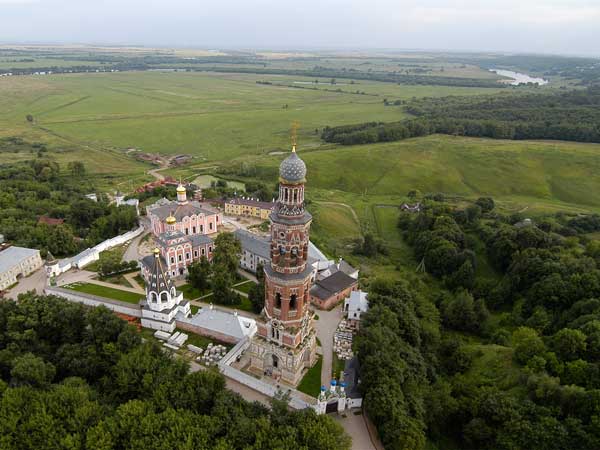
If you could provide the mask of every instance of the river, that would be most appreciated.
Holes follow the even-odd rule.
[[[507,77],[512,79],[512,81],[506,80],[505,83],[512,85],[517,85],[529,83],[532,83],[540,85],[544,85],[548,83],[548,80],[541,78],[532,77],[526,74],[502,69],[488,69],[493,72],[499,75]]]

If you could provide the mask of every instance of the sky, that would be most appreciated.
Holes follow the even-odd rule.
[[[571,54],[600,56],[600,0],[298,0],[294,1],[284,0],[0,0],[0,43],[72,43],[138,45],[168,47],[175,46],[217,49],[272,49],[276,50],[347,49],[406,49]]]

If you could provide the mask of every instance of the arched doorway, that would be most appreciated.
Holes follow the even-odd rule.
[[[278,369],[279,359],[276,354],[272,354],[272,366],[274,369]]]

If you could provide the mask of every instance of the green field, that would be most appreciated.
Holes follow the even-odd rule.
[[[231,170],[239,181],[244,173],[273,186],[277,179],[277,167],[289,147],[291,122],[299,121],[299,150],[309,169],[307,191],[310,211],[314,214],[313,231],[315,239],[329,254],[346,253],[352,242],[367,231],[374,232],[396,250],[405,251],[396,227],[396,206],[406,199],[405,194],[414,188],[423,193],[441,192],[454,197],[474,198],[481,195],[492,195],[506,212],[587,211],[600,209],[599,189],[600,145],[554,142],[505,141],[444,136],[432,136],[390,143],[343,147],[322,143],[317,132],[325,126],[372,121],[393,121],[406,117],[400,106],[384,106],[383,100],[410,99],[414,97],[493,93],[497,89],[436,86],[413,86],[369,81],[340,79],[332,86],[328,80],[290,76],[197,72],[120,72],[11,77],[0,79],[0,136],[20,136],[29,141],[47,143],[50,153],[65,168],[68,161],[82,160],[100,189],[130,191],[152,177],[146,173],[152,166],[135,160],[131,148],[168,155],[187,153],[194,157],[187,167],[166,170],[162,173],[210,183],[215,169]],[[490,75],[472,66],[444,64],[444,74],[469,72],[483,78]],[[366,66],[359,60],[336,58],[324,60],[330,67]],[[369,63],[373,70],[401,66],[388,58],[375,58]],[[2,153],[2,162],[33,158],[30,153]],[[305,67],[306,62],[280,61],[270,60],[271,67]],[[439,75],[440,67],[426,61],[422,64],[436,66],[433,75]],[[34,123],[25,121],[26,114],[33,114]],[[369,95],[348,93],[351,88]],[[314,87],[318,90],[295,88],[291,86]],[[257,168],[255,176],[247,168]],[[265,80],[273,85],[256,84]]]
[[[315,365],[308,370],[298,385],[297,389],[302,392],[313,397],[317,397],[320,391],[321,381],[322,360],[322,356],[319,356]]]
[[[139,301],[141,301],[145,295],[103,286],[91,283],[74,283],[62,286],[61,287],[84,293],[121,301],[138,305]]]

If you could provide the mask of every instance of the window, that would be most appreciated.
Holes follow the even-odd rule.
[[[174,257],[170,257],[170,262],[172,263],[176,262],[174,260]]]
[[[280,293],[276,293],[276,300],[275,307],[279,309],[281,308],[281,295]]]
[[[150,296],[151,302],[153,303],[157,303],[157,294],[154,292],[152,292]]]
[[[186,260],[189,260],[190,258],[190,253],[186,253]]]
[[[205,254],[205,249],[203,248],[201,248],[201,255],[204,256]]]
[[[212,247],[210,246],[209,245],[208,250],[209,253],[212,252]]]
[[[194,252],[194,258],[197,258],[198,256],[198,252],[196,249]]]
[[[203,233],[203,225],[200,225],[200,233]]]
[[[185,228],[185,234],[188,235],[189,233],[189,229],[187,228]]]
[[[194,226],[192,227],[193,233],[194,234],[196,234],[196,226]]]
[[[290,300],[290,304],[289,309],[292,310],[296,310],[297,308],[297,296],[296,294],[292,294]]]
[[[209,224],[209,229],[212,230],[213,228],[213,224],[211,221]]]
[[[168,293],[166,292],[162,292],[160,296],[161,303],[162,302],[168,302]]]
[[[178,261],[181,262],[182,260],[182,256],[180,253],[178,256]]]

